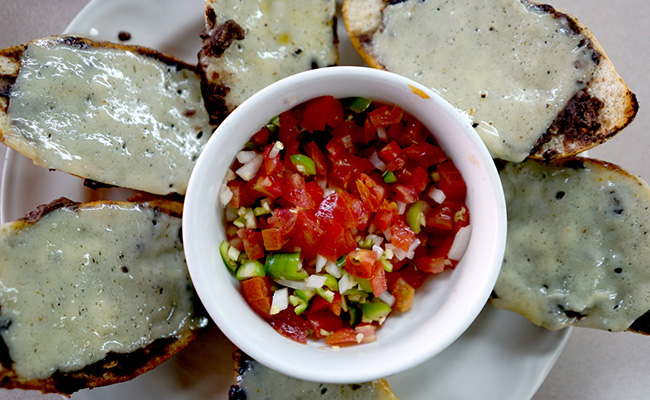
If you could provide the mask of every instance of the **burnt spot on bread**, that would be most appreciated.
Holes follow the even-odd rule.
[[[650,310],[635,320],[630,326],[629,330],[632,331],[645,334],[650,336]]]
[[[245,37],[245,32],[243,28],[233,20],[229,19],[221,25],[210,31],[203,30],[200,35],[201,39],[203,39],[203,46],[201,52],[206,55],[211,56],[218,57],[222,56],[226,49],[230,47],[235,40],[243,40]]]
[[[118,39],[121,41],[127,41],[131,39],[131,33],[126,31],[120,31],[118,34]]]
[[[61,197],[47,204],[41,204],[34,210],[25,215],[24,217],[19,220],[29,223],[33,223],[37,222],[40,218],[47,214],[52,212],[60,208],[64,208],[77,209],[80,203],[71,200],[65,197]]]

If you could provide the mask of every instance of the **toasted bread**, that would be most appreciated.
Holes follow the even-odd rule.
[[[58,170],[101,183],[163,195],[173,193],[184,194],[194,162],[214,128],[210,124],[200,91],[200,79],[195,67],[153,50],[141,47],[101,42],[74,36],[59,36],[45,38],[0,51],[0,141],[44,167]]]
[[[618,74],[601,46],[591,32],[572,16],[559,12],[550,6],[537,4],[527,0],[464,0],[451,2],[439,0],[345,0],[342,11],[345,24],[354,47],[369,66],[402,74],[430,87],[467,115],[495,158],[518,162],[528,157],[545,160],[571,156],[598,145],[617,133],[632,121],[638,109],[636,98]]]
[[[38,208],[23,219],[0,225],[0,388],[16,388],[68,395],[80,389],[107,385],[131,379],[159,365],[190,343],[207,324],[207,318],[194,292],[185,263],[180,234],[180,214],[183,204],[162,200],[152,203],[110,202],[75,203],[63,198]]]
[[[615,165],[587,158],[574,158],[545,164],[532,160],[517,164],[506,163],[500,172],[505,191],[508,216],[508,232],[504,262],[490,301],[493,305],[520,313],[537,325],[554,330],[569,326],[587,327],[611,331],[630,330],[643,333],[650,333],[648,320],[650,307],[650,235],[648,230],[650,226],[650,186],[640,178],[632,175]]]
[[[230,112],[250,96],[264,87],[284,77],[310,69],[335,65],[338,59],[335,17],[336,7],[335,0],[253,0],[244,2],[240,0],[205,0],[205,28],[202,33],[203,45],[198,55],[205,101],[213,122],[218,123]]]
[[[267,368],[239,350],[234,350],[233,357],[235,368],[235,383],[231,388],[229,394],[229,400],[239,400],[243,399],[252,400],[296,399],[301,400],[317,399],[356,400],[370,399],[387,400],[398,400],[387,382],[383,379],[359,384],[328,384],[304,381],[286,376]]]

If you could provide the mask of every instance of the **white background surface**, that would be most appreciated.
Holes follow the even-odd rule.
[[[605,49],[625,81],[636,94],[640,104],[640,111],[632,125],[605,144],[591,151],[591,156],[616,163],[650,181],[650,137],[647,133],[650,120],[650,88],[648,78],[650,74],[650,0],[555,0],[550,3],[557,8],[570,12],[592,30]],[[628,333],[610,333],[575,328],[564,352],[533,400],[571,399],[650,399],[650,338]],[[16,45],[41,36],[60,33],[81,8],[86,4],[87,0],[0,0],[0,48]],[[40,398],[28,392],[12,391],[0,391],[0,399],[17,399]],[[4,158],[4,148],[0,147],[0,161]]]

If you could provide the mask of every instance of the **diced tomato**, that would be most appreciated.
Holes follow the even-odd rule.
[[[409,117],[410,121],[406,121],[406,114],[404,120],[406,124],[399,137],[398,143],[404,147],[416,144],[425,143],[426,137],[428,136],[428,132],[423,128],[421,122],[416,119],[410,119]]]
[[[323,96],[311,100],[306,103],[300,124],[305,129],[311,131],[320,131],[324,130],[326,125],[334,127],[341,123],[343,119],[343,109],[341,103],[332,96]]]
[[[319,242],[324,232],[320,225],[318,220],[315,215],[310,212],[302,210],[299,210],[297,216],[294,232],[292,236],[292,240],[301,250],[302,255],[305,260],[311,260],[315,258],[318,252]]]
[[[365,120],[364,125],[362,131],[361,129],[355,130],[356,135],[353,136],[355,143],[364,144],[364,145],[369,143],[377,137],[377,128],[375,128],[369,120]]]
[[[416,234],[405,224],[403,220],[398,218],[394,225],[391,228],[391,243],[395,246],[405,251],[408,251],[411,245],[416,238]]]
[[[307,194],[311,199],[314,204],[314,207],[322,202],[324,193],[323,189],[320,187],[316,181],[310,181],[305,183],[305,190]]]
[[[285,236],[290,235],[294,229],[297,218],[297,210],[293,210],[282,208],[274,210],[273,214],[267,221],[269,225],[275,228],[278,228],[281,234]]]
[[[360,324],[354,328],[355,332],[357,335],[357,342],[361,338],[360,343],[368,343],[376,341],[376,329],[374,325],[368,324]],[[359,336],[360,333],[363,336]]]
[[[271,131],[265,126],[266,127],[263,127],[256,133],[251,137],[250,142],[251,142],[257,145],[263,145],[267,143],[268,143]]]
[[[329,309],[334,315],[339,316],[340,316],[342,309],[342,300],[343,302],[342,295],[338,292],[334,292],[334,297],[331,303],[330,304]]]
[[[387,164],[387,170],[394,171],[400,168],[404,165],[406,161],[406,157],[402,155],[402,150],[399,145],[396,141],[392,141],[380,150],[379,149],[378,155],[382,161]]]
[[[246,207],[252,205],[255,200],[255,196],[251,195],[250,191],[248,190],[247,183],[241,180],[230,180],[227,185],[231,192],[232,192],[233,196],[229,204],[234,208]]]
[[[416,164],[412,161],[408,161],[402,170],[397,174],[397,178],[400,183],[411,186],[415,189],[416,193],[422,193],[426,189],[429,184],[429,176],[426,169]]]
[[[446,257],[437,257],[425,256],[416,259],[415,262],[416,266],[422,271],[433,274],[436,274],[445,271],[445,261]]]
[[[336,331],[327,337],[325,341],[327,345],[334,346],[338,346],[349,345],[358,343],[356,338],[357,334],[354,329],[350,328],[344,328]]]
[[[242,295],[246,301],[256,313],[266,319],[270,319],[271,317],[270,313],[272,298],[271,286],[267,277],[253,277],[248,279],[247,279],[240,282]]]
[[[372,221],[373,224],[382,231],[385,231],[391,227],[395,222],[398,217],[397,205],[393,202],[387,201],[389,200],[384,200],[379,210],[375,214]]]
[[[363,172],[356,181],[356,186],[362,200],[367,209],[372,212],[376,212],[380,207],[384,200],[386,195],[384,187],[380,185],[372,178]]]
[[[446,230],[452,230],[454,226],[454,215],[456,211],[455,204],[448,201],[446,201],[441,204],[433,208],[425,214],[426,222],[426,227],[431,228]]]
[[[285,148],[290,145],[298,142],[298,121],[294,115],[291,111],[285,111],[279,115],[279,121],[280,125],[279,130],[279,140],[284,144]]]
[[[400,184],[395,184],[393,187],[393,191],[395,200],[408,204],[415,203],[419,198],[418,193],[414,187],[410,185]]]
[[[447,199],[463,202],[465,201],[466,193],[466,185],[461,174],[451,160],[445,161],[447,162],[442,163],[437,166],[437,171],[440,177],[439,183],[439,189],[445,193]]]
[[[399,144],[402,140],[403,133],[404,127],[402,123],[398,123],[391,125],[387,130],[387,136],[389,141],[394,141]]]
[[[395,302],[392,308],[397,311],[404,312],[409,310],[412,306],[414,298],[415,289],[402,278],[400,277],[394,282],[390,285],[390,289],[391,293],[395,298]]]
[[[253,229],[247,228],[243,228],[237,231],[237,235],[242,239],[247,257],[251,260],[256,260],[262,258],[264,255],[263,241],[261,232]]]
[[[401,269],[400,270],[400,276],[410,285],[416,290],[422,286],[425,280],[429,274],[425,272],[415,268],[410,265],[408,265]]]
[[[384,270],[378,258],[377,253],[371,250],[362,249],[358,249],[351,252],[346,256],[345,269],[351,275],[364,279],[371,279],[379,274],[379,270]]]
[[[376,128],[387,127],[393,124],[399,123],[402,119],[404,113],[402,109],[396,106],[384,105],[368,113],[368,118],[371,122]]]
[[[350,135],[344,136],[335,136],[329,141],[325,147],[334,160],[338,160],[345,154],[351,152],[355,150],[354,144]]]
[[[299,343],[306,344],[310,329],[310,325],[307,320],[295,314],[294,310],[292,308],[288,308],[273,316],[270,324],[277,332],[286,337]]]
[[[264,248],[268,251],[276,251],[281,249],[288,240],[281,233],[280,229],[276,228],[269,228],[261,231],[264,245]]]
[[[377,261],[380,266],[377,270],[376,275],[371,278],[370,282],[374,297],[378,297],[388,289],[384,268],[381,266],[381,262]]]
[[[326,160],[325,156],[316,143],[311,141],[304,145],[307,156],[311,158],[314,162],[316,170],[317,175],[322,176],[326,176],[327,174]]]
[[[350,183],[351,183],[353,188],[360,174],[365,172],[367,173],[372,171],[375,167],[368,160],[349,154],[344,154],[332,166],[329,176],[329,182],[333,185],[347,190]]]
[[[446,154],[438,147],[426,142],[415,144],[403,149],[403,153],[410,159],[417,162],[420,165],[425,168],[444,162],[447,158]]]
[[[327,309],[308,313],[307,318],[315,335],[320,338],[325,337],[338,330],[343,328],[343,324],[341,318],[331,312]]]
[[[319,246],[319,254],[330,261],[335,261],[342,256],[352,251],[356,248],[356,244],[354,238],[349,230],[345,230],[342,225],[335,221],[333,221],[326,229]]]
[[[285,188],[284,187],[285,183],[283,179],[272,175],[261,175],[256,178],[253,188],[258,192],[272,199],[274,199],[282,195]]]
[[[298,173],[292,174],[285,187],[283,198],[297,207],[305,209],[313,209],[316,205],[315,201],[307,190],[304,178]]]

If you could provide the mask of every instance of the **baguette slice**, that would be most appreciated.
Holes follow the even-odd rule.
[[[165,200],[148,203],[118,202],[96,202],[81,204],[62,198],[29,213],[26,218],[0,225],[0,387],[12,389],[16,388],[68,395],[80,389],[97,387],[129,380],[157,366],[188,345],[207,324],[207,319],[193,289],[185,262],[180,233],[182,204]]]
[[[235,384],[231,388],[229,394],[229,400],[255,400],[296,399],[307,400],[312,399],[325,400],[329,399],[338,400],[398,400],[387,382],[383,379],[359,384],[328,384],[304,381],[283,375],[265,367],[239,350],[234,350],[233,357],[235,368]]]
[[[230,112],[254,93],[280,79],[306,70],[335,65],[338,60],[335,16],[336,10],[336,0],[205,0],[205,28],[202,33],[203,45],[198,55],[199,65],[202,76],[203,94],[213,123],[219,122]]]
[[[574,158],[545,164],[530,160],[519,164],[507,163],[500,171],[506,197],[508,216],[508,235],[503,265],[493,292],[491,303],[498,307],[518,312],[537,325],[553,330],[571,325],[613,331],[629,330],[650,334],[650,269],[647,264],[650,257],[650,186],[640,178],[632,175],[615,165],[587,158]]]
[[[451,2],[440,0],[345,0],[342,11],[345,24],[354,47],[369,66],[387,70],[409,77],[433,89],[467,115],[495,158],[518,162],[528,157],[545,160],[571,156],[598,145],[617,133],[632,121],[638,109],[636,98],[618,74],[601,46],[590,31],[572,16],[556,11],[552,6],[536,4],[528,0],[460,0]]]
[[[200,89],[200,79],[195,67],[148,48],[103,42],[72,36],[58,36],[45,38],[0,51],[0,141],[44,167],[58,170],[101,183],[163,195],[174,193],[184,194],[194,162],[212,132]]]

